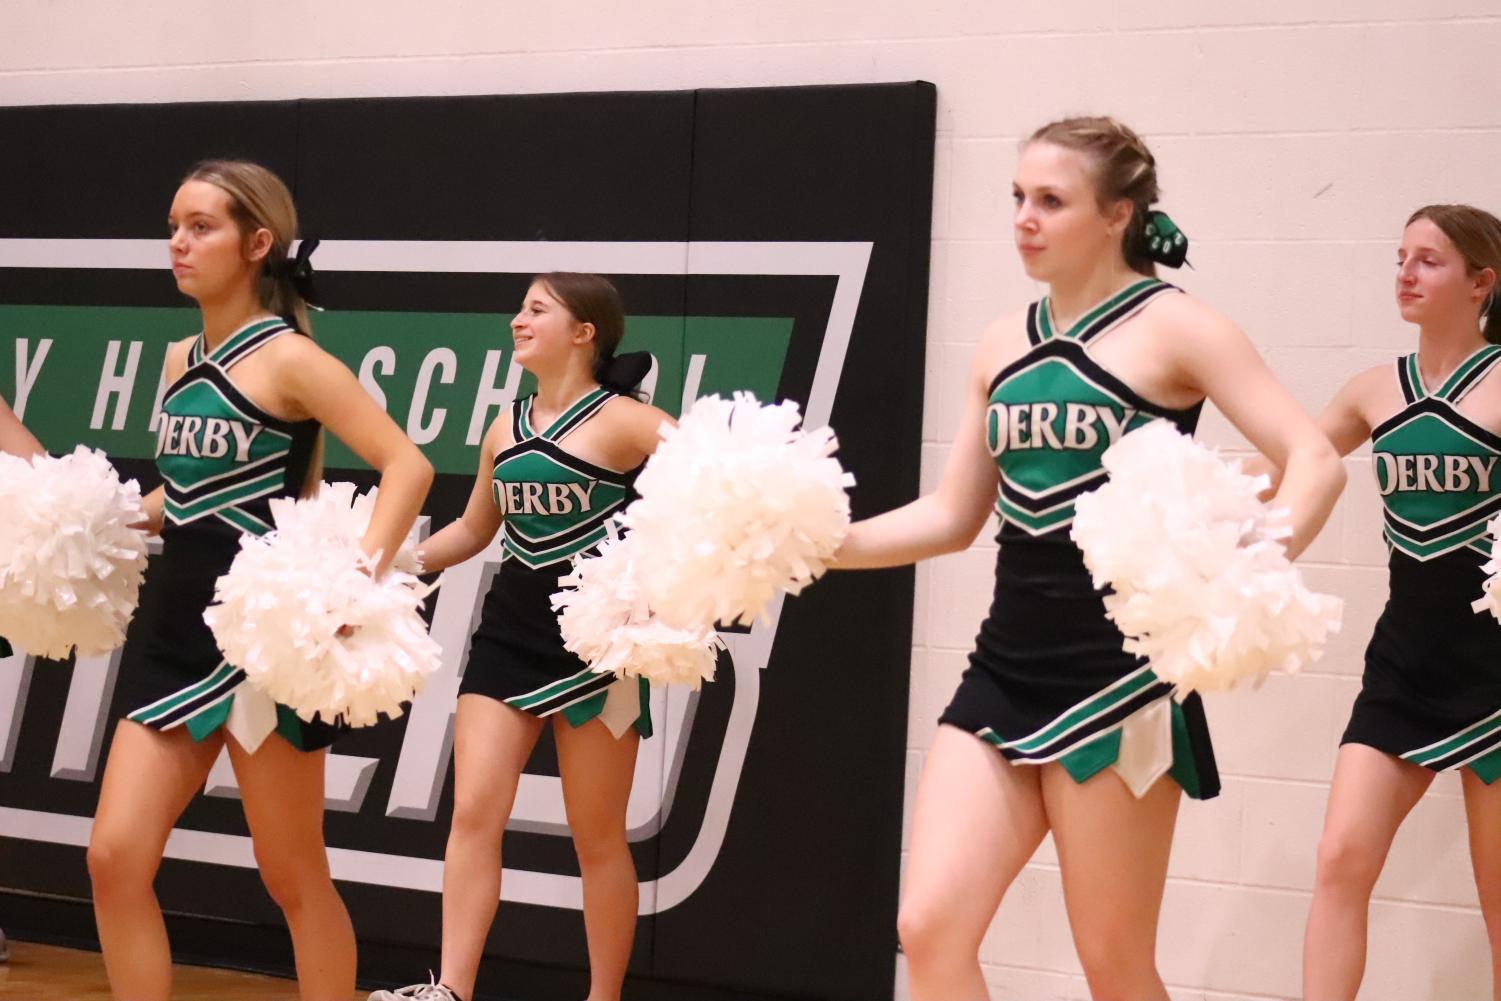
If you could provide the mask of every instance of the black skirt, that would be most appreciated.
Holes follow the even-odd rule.
[[[572,726],[580,726],[602,713],[610,686],[617,680],[614,674],[598,674],[565,647],[551,596],[560,589],[558,580],[572,569],[567,560],[534,569],[512,558],[503,561],[485,598],[478,627],[472,638],[459,692],[486,696],[541,718],[560,712]],[[640,714],[633,725],[641,736],[650,737],[652,729],[646,680],[639,679]]]
[[[170,524],[163,534],[163,550],[149,562],[136,615],[128,630],[117,683],[116,700],[126,718],[162,731],[184,725],[197,741],[205,738],[225,723],[235,688],[244,680],[244,674],[224,659],[202,614],[213,600],[215,580],[227,571],[239,547],[238,538],[222,532]],[[330,746],[348,727],[319,720],[303,722],[292,709],[278,705],[276,731],[297,749],[311,751]]]
[[[1018,765],[1058,761],[1080,783],[1116,761],[1122,723],[1135,713],[1172,695],[1172,686],[1156,677],[1144,660],[1124,652],[1122,634],[1106,616],[1102,592],[1094,587],[1078,549],[1065,529],[1034,537],[1008,524],[1000,530],[994,598],[957,692],[939,721],[978,735]],[[1218,795],[1219,779],[1202,704],[1196,694],[1172,703],[1173,777],[1194,799]]]
[[[1480,597],[1485,576],[1480,554],[1461,549],[1425,562],[1394,550],[1390,563],[1390,595],[1367,649],[1361,690],[1341,742],[1362,744],[1436,771],[1468,766],[1488,784],[1501,776],[1501,624],[1488,612],[1473,612],[1471,602]]]

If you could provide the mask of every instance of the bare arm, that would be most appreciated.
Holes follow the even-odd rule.
[[[1180,346],[1179,362],[1189,383],[1203,392],[1247,439],[1283,473],[1271,503],[1290,510],[1293,532],[1286,545],[1289,558],[1295,558],[1314,539],[1328,517],[1347,477],[1331,441],[1275,378],[1247,337],[1233,324],[1213,310],[1186,297],[1173,305],[1174,343]]]
[[[365,391],[347,367],[306,338],[294,338],[285,355],[286,364],[280,369],[288,398],[324,426],[381,475],[378,498],[361,548],[369,555],[380,554],[374,571],[377,575],[385,570],[415,521],[433,477],[432,465],[380,406]]]
[[[26,458],[43,453],[43,447],[15,414],[4,398],[0,396],[0,451]]]
[[[492,496],[493,461],[498,452],[504,423],[510,418],[504,411],[491,425],[480,446],[478,471],[465,508],[461,516],[429,537],[418,550],[424,572],[436,572],[465,561],[480,553],[491,541],[501,526],[502,516]]]
[[[903,565],[966,548],[975,538],[993,509],[997,480],[996,466],[983,438],[984,417],[989,401],[989,383],[1005,351],[1003,330],[1013,325],[1002,322],[988,334],[975,353],[965,387],[965,407],[938,489],[899,508],[854,524],[834,559],[833,566],[842,569],[863,569]]]

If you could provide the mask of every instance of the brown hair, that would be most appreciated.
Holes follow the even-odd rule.
[[[1121,198],[1132,202],[1133,212],[1122,238],[1122,249],[1127,265],[1143,275],[1156,277],[1156,266],[1148,254],[1145,230],[1149,209],[1160,197],[1154,157],[1142,139],[1130,128],[1108,116],[1066,118],[1046,124],[1036,130],[1024,143],[1045,142],[1082,153],[1091,163],[1097,201],[1102,210]]]
[[[1408,219],[1404,228],[1421,219],[1431,221],[1447,236],[1466,263],[1467,272],[1472,276],[1488,268],[1492,270],[1496,279],[1486,300],[1481,305],[1480,313],[1485,338],[1492,343],[1501,343],[1501,220],[1487,211],[1466,204],[1433,204],[1417,209]]]
[[[542,283],[556,300],[561,303],[578,322],[591,324],[595,327],[592,370],[594,378],[603,385],[608,383],[610,364],[624,335],[624,308],[622,298],[612,282],[597,274],[569,272],[550,272],[535,276],[534,281]]]
[[[264,258],[257,279],[257,299],[265,310],[283,318],[303,332],[311,333],[307,305],[291,281],[288,264],[290,245],[298,236],[297,212],[290,192],[278,176],[258,163],[240,160],[206,160],[193,167],[184,179],[202,181],[218,187],[229,195],[231,216],[246,237],[262,227],[272,235],[272,246]]]
[[[292,282],[288,266],[289,247],[298,234],[297,214],[290,191],[276,174],[257,163],[240,160],[206,160],[195,165],[184,179],[202,181],[218,187],[229,195],[231,216],[244,237],[263,227],[271,233],[272,245],[262,262],[256,281],[257,299],[262,308],[284,319],[304,333],[311,334],[307,304]],[[321,428],[315,442],[300,496],[311,496],[318,491],[323,465],[324,443]]]

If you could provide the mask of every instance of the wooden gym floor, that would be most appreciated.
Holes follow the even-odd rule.
[[[101,957],[96,953],[11,941],[9,963],[0,964],[0,997],[8,1001],[111,1001]],[[291,981],[266,976],[184,966],[174,971],[173,1001],[296,1001],[296,987]],[[361,991],[354,998],[363,999],[366,995]]]

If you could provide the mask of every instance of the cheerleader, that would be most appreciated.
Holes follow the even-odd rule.
[[[203,332],[168,347],[156,457],[164,483],[145,498],[149,530],[162,534],[162,552],[148,571],[155,580],[129,631],[118,688],[127,713],[115,730],[88,850],[98,932],[112,991],[120,1001],[166,1001],[170,993],[171,961],[166,930],[152,886],[170,830],[207,775],[221,748],[228,748],[262,880],[287,918],[302,1001],[347,1001],[355,986],[355,940],[346,910],[330,878],[323,837],[325,750],[341,730],[330,722],[305,723],[246,684],[243,673],[223,660],[203,619],[217,577],[227,570],[243,533],[263,534],[271,528],[270,501],[315,489],[320,480],[321,428],[326,426],[381,475],[379,497],[363,547],[382,556],[374,572],[381,572],[414,521],[432,478],[431,466],[345,367],[306,336],[313,241],[304,241],[295,260],[288,255],[298,227],[291,195],[280,180],[258,164],[215,160],[197,166],[179,187],[168,215],[170,260],[178,288],[200,306]]]
[[[1398,828],[1440,771],[1457,770],[1464,796],[1473,869],[1491,948],[1494,991],[1501,995],[1501,783],[1501,622],[1471,609],[1487,575],[1481,566],[1492,553],[1486,524],[1501,508],[1501,379],[1491,375],[1501,361],[1501,220],[1468,205],[1429,205],[1411,214],[1397,252],[1396,299],[1401,319],[1418,327],[1417,351],[1357,375],[1338,392],[1319,420],[1337,450],[1346,455],[1370,439],[1388,546],[1390,596],[1367,647],[1362,684],[1338,753],[1318,855],[1317,876],[1305,939],[1304,988],[1309,1001],[1355,999],[1364,973],[1370,896]]]
[[[994,323],[980,342],[964,392],[965,412],[938,490],[894,511],[855,525],[838,558],[844,568],[902,565],[968,547],[994,505],[1001,522],[994,598],[966,672],[930,747],[918,790],[899,926],[915,1001],[977,1001],[987,996],[977,952],[1003,895],[1046,834],[1053,833],[1075,943],[1093,998],[1167,999],[1155,962],[1156,929],[1180,793],[1207,799],[1219,790],[1202,704],[1193,696],[1177,703],[1149,665],[1127,654],[1069,534],[1074,498],[1102,482],[1101,454],[1120,435],[1151,420],[1165,420],[1191,432],[1206,397],[1286,472],[1278,500],[1295,514],[1289,554],[1300,552],[1325,520],[1343,482],[1342,468],[1328,442],[1272,376],[1247,338],[1218,312],[1155,277],[1155,264],[1181,265],[1188,242],[1166,216],[1149,208],[1159,197],[1154,158],[1134,132],[1110,118],[1073,118],[1043,126],[1023,146],[1013,186],[1015,240],[1027,275],[1049,286],[1045,298]]]
[[[580,867],[591,982],[588,1001],[619,1001],[639,909],[637,879],[626,836],[625,818],[639,740],[652,734],[645,681],[597,674],[565,649],[550,598],[576,558],[606,538],[608,521],[632,498],[632,483],[670,417],[629,395],[650,366],[646,355],[614,355],[625,330],[623,306],[614,285],[596,275],[552,272],[535,278],[511,326],[516,361],[537,379],[537,389],[491,423],[480,450],[478,472],[464,515],[432,536],[420,550],[425,568],[436,571],[476,556],[502,530],[504,555],[470,646],[456,711],[454,807],[445,857],[441,972],[437,981],[371,994],[371,1001],[462,1001],[472,997],[479,964],[500,895],[502,838],[523,768],[545,724],[552,723],[567,817]]]

